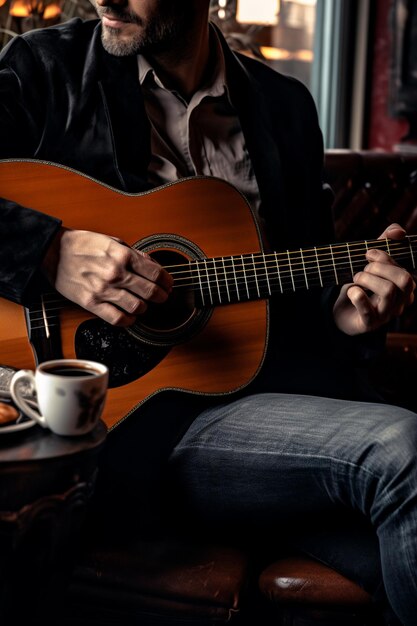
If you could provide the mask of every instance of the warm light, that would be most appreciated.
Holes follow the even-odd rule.
[[[309,50],[301,50],[291,51],[286,49],[266,46],[261,46],[260,50],[264,58],[268,60],[281,61],[290,60],[294,60],[312,63],[313,59],[313,52]]]
[[[278,22],[278,18],[280,7],[280,0],[238,0],[237,3],[236,16],[236,20],[241,23],[269,25],[276,25]]]
[[[260,50],[264,58],[268,60],[287,60],[291,57],[291,53],[289,50],[280,48],[265,46],[260,46]]]
[[[6,4],[4,3],[8,0],[0,0],[0,7],[4,4]]]
[[[317,0],[283,0],[286,2],[290,2],[306,6],[315,6],[317,2]]]
[[[59,4],[56,2],[50,4],[46,6],[41,0],[37,3],[32,0],[13,0],[10,9],[9,13],[14,17],[22,18],[31,16],[32,15],[38,15],[44,20],[49,20],[60,15],[61,11]]]
[[[61,13],[61,9],[58,3],[52,3],[47,6],[43,14],[43,19],[46,20],[52,19],[58,17]]]
[[[313,63],[313,51],[311,50],[305,49],[296,50],[293,54],[294,59],[305,62]]]
[[[31,9],[29,4],[24,0],[14,0],[11,5],[9,12],[13,17],[27,17],[31,15]]]

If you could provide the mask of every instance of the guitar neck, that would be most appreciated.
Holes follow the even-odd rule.
[[[174,266],[165,268],[174,276],[174,285],[178,288],[191,289],[194,293],[197,306],[212,306],[266,298],[279,293],[287,293],[319,287],[327,287],[344,284],[352,281],[354,274],[363,269],[367,262],[365,256],[370,248],[382,250],[388,254],[400,265],[412,270],[416,268],[417,252],[417,236],[408,236],[401,240],[382,239],[345,243],[281,252],[247,254],[204,259],[190,262],[188,266]]]

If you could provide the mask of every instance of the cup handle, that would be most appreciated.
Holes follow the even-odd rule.
[[[35,386],[35,378],[34,373],[30,370],[19,370],[12,377],[10,385],[10,393],[16,405],[28,416],[39,423],[42,427],[46,428],[47,424],[45,418],[36,411],[32,409],[24,398],[20,395],[16,384],[21,380],[25,380],[31,383]]]

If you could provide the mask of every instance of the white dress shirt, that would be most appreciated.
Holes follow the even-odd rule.
[[[212,31],[216,60],[212,74],[201,88],[187,102],[177,91],[166,88],[146,58],[138,55],[139,78],[143,93],[146,111],[151,125],[151,148],[152,156],[148,173],[151,184],[158,186],[188,176],[201,175],[218,177],[230,181],[246,198],[257,215],[260,203],[258,187],[238,116],[231,102],[226,82],[225,63],[221,46],[216,33]]]

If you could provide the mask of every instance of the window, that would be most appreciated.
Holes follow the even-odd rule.
[[[366,63],[370,0],[266,0],[211,0],[212,18],[221,28],[232,47],[261,59],[280,72],[294,76],[302,81],[310,89],[316,102],[326,148],[360,148],[362,144],[363,114],[364,108]],[[239,22],[243,13],[245,20]]]

